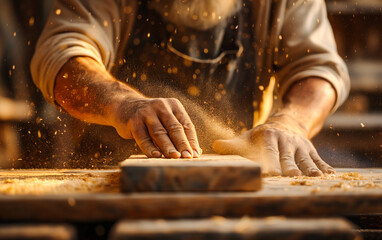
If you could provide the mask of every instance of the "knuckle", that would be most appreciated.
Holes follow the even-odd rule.
[[[170,125],[166,128],[171,132],[179,132],[184,130],[183,126],[179,123],[174,123]]]
[[[188,122],[184,124],[183,123],[183,128],[186,130],[195,130],[195,126],[192,122]]]
[[[151,130],[151,131],[154,136],[159,136],[164,135],[168,133],[165,128],[159,127],[157,128]]]
[[[274,133],[277,132],[273,129],[269,128],[268,129],[264,129],[262,133],[262,135],[266,138],[271,137],[276,134]]]
[[[294,155],[288,154],[284,154],[280,157],[280,161],[288,162],[292,161],[294,157],[292,156]]]
[[[188,144],[188,143],[185,139],[181,139],[183,140],[179,140],[177,143],[177,147],[179,151],[180,150],[189,149]]]
[[[154,100],[153,98],[151,102],[152,106],[153,106],[157,108],[161,109],[165,106],[167,105],[166,100],[165,98],[154,98]]]
[[[175,105],[179,105],[177,106],[181,105],[182,106],[181,102],[176,98],[168,98],[168,101],[173,104]]]

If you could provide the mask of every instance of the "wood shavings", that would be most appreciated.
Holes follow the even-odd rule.
[[[361,175],[357,172],[347,172],[343,173],[340,177],[345,180],[365,180],[365,177]]]
[[[342,189],[340,190],[347,191],[349,190],[353,187],[349,184],[344,182],[340,182],[340,183],[335,184],[331,186],[330,187],[331,190],[337,188]]]
[[[311,186],[314,184],[310,181],[304,180],[300,181],[292,181],[291,180],[290,185],[300,185],[307,186]]]

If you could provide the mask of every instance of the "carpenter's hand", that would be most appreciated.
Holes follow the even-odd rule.
[[[306,137],[306,130],[296,120],[285,114],[279,114],[270,118],[267,122],[252,129],[233,139],[227,140],[219,140],[215,141],[213,147],[215,152],[222,154],[237,154],[259,162],[262,167],[263,173],[273,175],[295,176],[303,174],[309,176],[319,176],[323,173],[335,173],[335,170],[327,164],[321,159],[312,143]]]
[[[121,137],[128,139],[135,139],[135,140],[145,155],[149,157],[161,157],[163,155],[168,158],[180,158],[178,157],[189,158],[201,156],[201,149],[200,149],[195,128],[182,104],[177,99],[171,98],[141,98],[129,99],[124,102],[118,103],[116,108],[112,111],[113,125],[116,129]]]

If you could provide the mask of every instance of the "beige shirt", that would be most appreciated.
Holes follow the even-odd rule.
[[[270,113],[275,92],[281,98],[293,83],[306,77],[320,77],[331,83],[337,94],[337,99],[333,112],[345,101],[350,88],[350,83],[346,66],[342,59],[338,56],[335,42],[330,24],[328,20],[324,0],[253,0],[253,33],[256,37],[253,46],[257,54],[253,56],[256,67],[257,76],[254,80],[258,88],[254,89],[254,93],[259,98],[254,100],[254,104],[258,105],[258,110],[254,114],[254,125],[264,122]],[[138,1],[134,0],[58,0],[54,5],[44,30],[37,44],[35,53],[31,63],[31,71],[34,82],[42,92],[47,101],[54,104],[54,85],[56,76],[63,65],[71,58],[77,56],[86,56],[94,59],[112,73],[115,72],[123,58],[124,49],[132,33],[135,21],[137,17]]]

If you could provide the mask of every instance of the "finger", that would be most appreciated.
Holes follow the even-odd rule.
[[[322,159],[317,152],[316,149],[315,149],[310,152],[310,155],[316,165],[323,173],[334,174],[335,174],[335,169],[329,165],[323,160]]]
[[[160,116],[161,121],[168,132],[168,134],[173,144],[180,153],[183,158],[192,158],[193,156],[193,150],[189,142],[185,133],[185,130],[183,126],[173,114],[172,112],[164,115]]]
[[[322,173],[317,167],[308,153],[309,152],[299,149],[296,152],[295,156],[295,160],[297,164],[297,165],[304,174],[308,176],[320,176],[323,174]]]
[[[139,121],[134,123],[132,129],[133,129],[131,134],[144,154],[148,157],[157,158],[161,158],[162,154],[159,150],[154,144],[148,132],[146,127],[143,122]]]
[[[195,127],[190,118],[186,112],[181,112],[175,111],[174,113],[176,117],[182,125],[184,129],[183,129],[185,134],[188,141],[189,146],[190,146],[194,153],[193,156],[195,157],[199,157],[202,153],[202,151],[199,145],[198,139]]]
[[[270,134],[266,132],[264,135],[263,142],[256,142],[254,143],[255,145],[262,144],[258,146],[260,147],[258,148],[263,149],[259,152],[261,153],[259,157],[264,159],[262,164],[264,171],[264,173],[274,176],[278,176],[282,175],[281,165],[280,162],[279,157],[278,142],[277,137],[276,137],[272,134]]]
[[[283,176],[299,176],[302,174],[295,162],[294,155],[295,157],[295,148],[288,144],[286,139],[282,137],[278,140],[279,151],[280,163],[282,171]]]
[[[245,154],[245,148],[244,150],[242,146],[247,145],[249,144],[247,142],[243,140],[238,138],[233,138],[235,139],[221,140],[215,140],[212,146],[213,149],[216,153],[224,155],[243,155],[244,152]]]
[[[159,148],[166,158],[177,158],[181,157],[181,155],[176,149],[169,137],[168,134],[167,130],[166,130],[157,116],[153,114],[153,115],[146,116],[145,120],[145,124],[151,137],[153,141]]]

